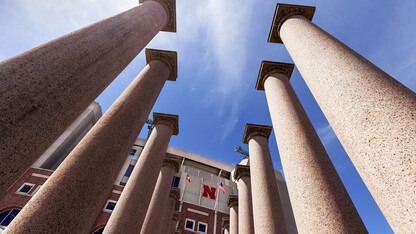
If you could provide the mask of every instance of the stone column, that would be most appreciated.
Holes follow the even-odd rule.
[[[159,233],[165,233],[169,228],[174,206],[178,197],[180,197],[180,193],[179,189],[171,190],[171,187],[173,176],[179,171],[180,163],[178,159],[175,159],[175,168],[172,167],[172,162],[167,163],[165,159],[165,161],[161,171],[157,182],[156,187],[153,193],[152,198],[141,229],[140,233],[144,234]],[[165,218],[166,215],[169,218]]]
[[[41,155],[102,92],[154,37],[161,30],[176,32],[175,11],[175,0],[152,0],[144,3],[125,12],[83,28],[9,59],[0,63],[0,134],[0,199],[7,190]]]
[[[299,233],[367,233],[366,229],[330,159],[292,87],[289,80],[295,65],[291,64],[263,61],[261,65],[256,87],[257,90],[265,90],[280,156],[288,188]]]
[[[224,234],[230,234],[230,219],[228,218],[223,218],[222,221],[222,227],[224,230]]]
[[[105,228],[103,233],[116,233],[120,230],[123,230],[123,233],[140,233],[155,187],[158,180],[159,173],[162,167],[166,153],[167,148],[172,134],[176,135],[179,133],[178,124],[178,116],[165,114],[154,113],[153,120],[155,126],[129,179]],[[173,175],[175,169],[164,167],[162,177],[169,173]],[[170,170],[173,172],[168,172]]]
[[[252,205],[252,192],[250,178],[250,166],[240,165],[236,165],[234,173],[234,178],[237,182],[238,193],[238,197],[240,205],[238,208],[238,232],[246,234],[254,234],[253,206]]]
[[[181,213],[177,211],[174,211],[171,216],[171,218],[169,230],[168,232],[159,232],[162,233],[174,233],[176,229],[177,224],[180,219],[181,215]]]
[[[414,158],[416,150],[416,94],[370,62],[323,30],[310,21],[314,13],[315,7],[278,4],[268,42],[283,42],[288,51],[330,124],[393,230],[398,233],[416,229],[416,172],[416,162]]]
[[[268,142],[272,127],[268,126],[251,124],[247,124],[245,128],[243,139],[243,143],[248,144],[250,157],[251,179],[257,182],[252,184],[252,193],[256,193],[253,197],[253,213],[255,229],[255,233],[287,233],[287,230],[284,215],[276,180],[272,161],[269,149]],[[240,195],[239,197],[240,201],[240,209],[242,203]]]
[[[229,195],[227,203],[227,205],[230,209],[229,228],[229,233],[232,234],[238,234],[238,196],[233,195]]]
[[[148,64],[103,116],[67,157],[52,175],[8,227],[6,233],[26,233],[30,231],[34,233],[77,233],[88,232],[102,210],[108,195],[111,191],[118,174],[150,112],[166,80],[176,78],[176,52],[165,52],[154,50],[147,50]],[[163,142],[162,147],[169,142],[171,130],[163,114],[154,114],[155,117],[161,121],[159,128],[160,133],[149,140],[149,144],[156,140],[157,150],[163,151],[158,141]],[[154,177],[154,184],[165,154],[163,154]],[[148,191],[152,191],[151,183],[144,186]],[[166,115],[172,118],[177,120],[177,116]],[[147,155],[156,153],[147,151]],[[152,178],[150,174],[146,174],[147,178]],[[158,161],[151,161],[152,166]],[[142,160],[147,157],[140,156]],[[177,124],[176,130],[172,132],[177,133]]]

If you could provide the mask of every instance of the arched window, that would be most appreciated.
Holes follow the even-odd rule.
[[[93,234],[102,234],[105,227],[100,227],[102,228],[96,229],[96,230],[91,233]]]
[[[2,212],[0,214],[0,226],[5,227],[7,227],[11,222],[17,215],[20,211],[22,209],[15,208],[14,209],[10,209]]]

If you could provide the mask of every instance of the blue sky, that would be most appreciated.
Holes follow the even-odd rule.
[[[174,82],[167,82],[152,111],[180,115],[180,135],[172,137],[170,145],[187,150],[231,164],[236,164],[241,160],[241,156],[233,150],[235,145],[242,145],[247,151],[247,145],[243,145],[241,141],[245,124],[250,123],[272,125],[264,93],[254,89],[259,68],[262,60],[293,62],[283,45],[266,43],[275,8],[277,1],[233,0],[177,0],[177,33],[160,32],[147,47],[178,51],[178,80]],[[313,22],[352,48],[414,91],[416,90],[416,81],[412,75],[416,73],[416,58],[415,21],[416,1],[358,0],[341,1],[321,0],[312,1],[300,0],[286,0],[281,3],[313,5],[317,7]],[[44,0],[33,1],[25,0],[1,0],[0,5],[0,60],[4,60],[77,29],[128,9],[139,4],[134,0],[74,0],[70,1]],[[368,230],[372,233],[393,233],[356,171],[296,68],[291,79],[291,83],[318,133]],[[132,62],[97,99],[105,112],[146,64],[143,51]],[[270,148],[275,168],[282,171],[274,133],[270,139]],[[143,128],[141,137],[147,136],[147,128]]]

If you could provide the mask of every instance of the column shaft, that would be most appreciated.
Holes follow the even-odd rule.
[[[142,228],[140,233],[143,234],[162,233],[166,233],[160,230],[164,229],[164,231],[169,229],[161,227],[169,227],[172,215],[173,209],[172,204],[169,198],[169,194],[171,187],[173,177],[176,172],[174,168],[168,167],[162,167],[161,171],[154,190],[149,207],[144,220]],[[164,216],[169,216],[169,219],[165,219]],[[160,221],[166,221],[164,222]]]
[[[230,208],[230,218],[229,233],[232,234],[238,234],[238,206],[233,206],[231,207]]]
[[[7,190],[94,100],[134,58],[166,24],[168,16],[162,5],[153,1],[148,1],[132,9],[120,14],[78,30],[0,63],[0,100],[0,146],[0,197],[2,197]]]
[[[265,81],[264,86],[265,90],[281,159],[291,200],[297,226],[299,233],[367,233],[366,229],[331,161],[326,152],[301,104],[289,82],[289,78],[282,74],[273,73]]]
[[[103,208],[107,197],[120,170],[159,94],[169,74],[169,70],[165,63],[154,59],[142,71],[77,146],[68,156],[37,193],[23,209],[8,227],[5,233],[83,233],[89,231],[96,218]],[[170,132],[169,127],[162,125],[160,130]],[[162,135],[168,143],[169,137]]]
[[[180,215],[181,213],[177,211],[173,212],[176,203],[176,199],[172,199],[171,201],[173,201],[172,211],[169,216],[169,213],[167,213],[166,217],[170,217],[171,218],[170,223],[169,229],[164,232],[160,232],[163,233],[168,233],[170,234],[175,232],[177,225],[177,223],[180,219]]]
[[[176,200],[170,197],[169,198],[168,205],[167,205],[161,222],[160,223],[161,226],[159,230],[160,230],[160,233],[173,233],[176,229],[176,221],[173,220],[172,215],[173,217],[173,212],[176,201]]]
[[[257,135],[250,138],[248,143],[249,145],[251,180],[257,182],[252,184],[252,193],[256,193],[253,197],[253,211],[255,230],[256,233],[287,233],[287,230],[282,206],[276,180],[272,161],[268,145],[268,139],[262,136]]]
[[[163,182],[159,185],[163,184],[168,175],[173,177],[174,170],[166,168],[160,173],[170,139],[173,133],[173,126],[169,121],[163,120],[158,124],[156,124],[130,177],[107,224],[103,233],[116,233],[123,229],[123,233],[140,233],[147,212],[155,189],[158,176],[162,174],[160,178]]]
[[[250,234],[254,234],[254,222],[253,217],[252,194],[252,190],[251,186],[250,177],[246,176],[244,176],[239,179],[237,183],[238,189],[239,208],[238,211],[238,232],[241,233]]]
[[[414,158],[416,150],[416,94],[370,62],[302,16],[292,16],[283,23],[280,30],[280,36],[308,86],[322,110],[378,205],[395,232],[403,232],[416,229],[416,198],[414,193],[416,189],[416,162]]]
[[[169,233],[174,233],[175,229],[176,231],[177,221],[175,220],[173,220],[172,217],[169,223],[169,225],[168,232],[159,232],[162,233],[167,233],[171,234]],[[168,214],[167,217],[169,217]],[[171,214],[170,217],[172,216]]]

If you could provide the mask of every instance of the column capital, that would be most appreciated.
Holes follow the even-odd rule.
[[[172,220],[175,220],[173,221],[178,222],[181,216],[181,213],[178,211],[174,211],[172,216]]]
[[[263,125],[259,125],[247,123],[245,129],[243,137],[243,142],[244,144],[248,144],[249,141],[252,137],[260,135],[268,139],[271,133],[272,129],[272,127],[271,126]]]
[[[314,13],[316,8],[311,6],[294,5],[288,4],[283,4],[277,3],[276,8],[274,15],[272,24],[270,30],[268,40],[268,42],[275,43],[283,43],[281,39],[279,34],[280,30],[281,27],[284,22],[285,21],[292,16],[296,15],[300,15],[305,17],[306,19],[311,20],[312,20]]]
[[[236,195],[229,195],[227,201],[227,206],[231,208],[231,207],[238,206],[238,196]]]
[[[222,219],[222,228],[227,229],[229,228],[230,222],[229,217],[225,217],[223,218]]]
[[[267,61],[262,61],[257,80],[255,88],[257,89],[255,90],[264,90],[264,83],[267,78],[271,75],[275,73],[284,74],[289,80],[290,78],[294,68],[294,64],[277,62]]]
[[[178,115],[165,114],[161,113],[153,112],[153,121],[154,125],[158,125],[156,124],[163,122],[167,122],[171,124],[168,124],[172,127],[173,131],[173,135],[177,135],[179,134],[178,119],[179,119]]]
[[[158,60],[161,61],[165,63],[169,69],[170,72],[168,77],[167,80],[174,81],[176,81],[177,77],[177,52],[175,51],[160,50],[147,48],[145,50],[146,61],[147,65],[150,61],[154,60]]]
[[[235,180],[239,180],[240,178],[245,177],[245,176],[250,177],[250,166],[242,165],[236,165],[234,171],[235,169],[234,174],[234,178]]]
[[[175,170],[176,173],[178,173],[180,168],[180,160],[178,158],[172,157],[166,157],[163,162],[163,166],[161,167],[169,167]]]
[[[178,188],[171,188],[170,192],[169,197],[173,198],[177,201],[180,200],[180,189]]]
[[[151,0],[157,2],[163,6],[167,14],[167,18],[168,18],[167,22],[165,26],[162,30],[162,31],[171,32],[176,32],[176,0]],[[140,4],[150,0],[139,0],[139,4]]]

